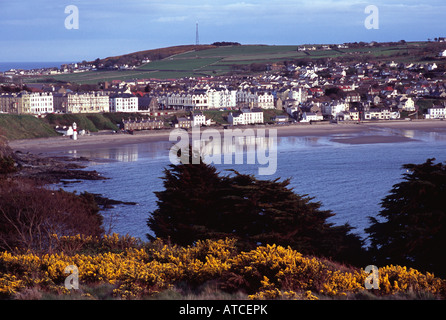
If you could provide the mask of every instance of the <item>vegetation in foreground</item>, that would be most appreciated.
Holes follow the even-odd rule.
[[[432,273],[441,274],[443,264],[445,213],[442,201],[446,187],[446,166],[431,159],[420,165],[406,165],[405,181],[397,184],[382,204],[381,221],[371,219],[371,249],[361,248],[361,241],[348,226],[333,226],[325,221],[333,213],[320,209],[320,204],[311,202],[311,198],[295,194],[287,187],[288,181],[262,181],[248,175],[219,176],[213,167],[205,165],[172,165],[164,177],[166,190],[157,193],[159,208],[147,222],[154,227],[155,235],[148,244],[127,236],[105,236],[95,199],[87,194],[78,195],[60,190],[49,190],[29,179],[12,179],[10,174],[17,170],[11,150],[2,142],[0,149],[0,299],[122,299],[170,298],[267,299],[445,299],[446,282]],[[379,265],[379,289],[365,290],[366,283],[375,283],[353,257],[356,253],[367,254],[371,263]],[[67,289],[67,266],[74,266],[79,275],[79,289]],[[402,265],[389,264],[401,261]]]
[[[145,244],[129,237],[121,237],[115,234],[111,236],[97,237],[76,236],[64,237],[53,236],[53,248],[46,254],[0,252],[0,297],[5,299],[176,299],[196,297],[206,299],[308,299],[442,299],[446,292],[446,282],[429,273],[424,274],[414,269],[390,265],[379,269],[379,290],[367,290],[364,286],[368,274],[361,269],[349,267],[323,259],[304,255],[292,249],[274,245],[261,246],[249,251],[238,251],[235,239],[197,241],[194,245],[186,247],[168,244],[160,240]],[[64,284],[68,275],[64,271],[66,267],[72,265],[78,267],[79,289],[67,289]]]

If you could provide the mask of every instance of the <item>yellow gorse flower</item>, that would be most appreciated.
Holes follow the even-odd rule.
[[[39,255],[30,252],[19,254],[0,252],[0,297],[13,297],[24,289],[34,287],[59,294],[70,294],[70,290],[65,289],[64,281],[68,275],[64,271],[67,266],[75,265],[78,269],[80,285],[105,283],[112,286],[115,297],[123,299],[136,299],[174,288],[179,282],[199,285],[211,280],[219,280],[229,285],[233,278],[243,279],[240,289],[247,289],[249,299],[296,299],[315,300],[322,296],[343,297],[365,290],[364,283],[367,276],[363,270],[348,268],[342,271],[330,262],[313,257],[305,256],[293,249],[275,245],[260,246],[248,252],[237,252],[236,241],[232,239],[199,241],[192,246],[185,247],[168,245],[159,240],[144,246],[135,239],[114,234],[103,238],[81,236],[65,237],[53,236],[53,240],[63,251]],[[410,291],[428,292],[435,295],[445,294],[446,285],[445,280],[440,279],[429,273],[425,274],[413,269],[392,265],[379,268],[380,289],[372,293],[380,295],[388,295]],[[89,254],[87,248],[96,248],[97,252]],[[85,293],[81,297],[91,298],[91,294]]]

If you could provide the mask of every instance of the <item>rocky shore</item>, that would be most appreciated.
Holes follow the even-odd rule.
[[[42,156],[30,153],[24,153],[20,151],[13,152],[13,157],[15,161],[17,170],[13,175],[15,177],[20,177],[35,180],[38,182],[45,184],[51,184],[63,182],[73,182],[81,180],[103,180],[108,179],[94,170],[83,170],[87,167],[88,159],[83,157],[77,158],[62,156]]]

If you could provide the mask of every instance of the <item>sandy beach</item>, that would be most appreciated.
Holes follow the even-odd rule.
[[[407,121],[401,120],[398,121],[364,122],[359,124],[355,123],[325,124],[301,124],[285,126],[266,126],[260,128],[271,129],[277,129],[277,134],[279,137],[290,136],[329,136],[343,134],[342,138],[334,136],[332,141],[351,144],[384,143],[390,143],[411,141],[411,139],[403,135],[398,135],[395,131],[415,130],[429,132],[444,132],[446,135],[446,121],[434,121],[430,120]],[[16,151],[35,153],[45,153],[62,152],[70,150],[89,150],[101,147],[109,147],[130,144],[160,141],[169,141],[169,136],[172,130],[164,130],[160,131],[151,131],[141,132],[135,135],[123,134],[103,133],[79,136],[77,140],[73,140],[68,137],[58,137],[18,140],[10,141],[9,144],[12,149]],[[385,129],[393,129],[392,132],[386,133]]]

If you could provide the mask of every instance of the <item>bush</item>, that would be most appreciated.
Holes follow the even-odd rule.
[[[7,252],[0,253],[0,297],[5,298],[25,297],[33,292],[41,292],[40,296],[65,297],[92,299],[138,299],[150,297],[163,297],[163,291],[176,298],[187,296],[192,292],[200,297],[200,290],[211,290],[220,296],[229,292],[237,292],[227,296],[255,299],[331,299],[363,297],[367,295],[371,298],[416,296],[421,297],[444,298],[446,282],[429,274],[423,274],[415,270],[399,266],[389,266],[379,269],[380,277],[380,290],[368,291],[363,287],[367,274],[362,270],[337,265],[328,261],[304,255],[290,248],[274,245],[261,246],[246,252],[238,252],[233,238],[215,241],[199,241],[194,245],[185,247],[170,245],[158,240],[148,244],[146,248],[126,246],[115,252],[106,252],[90,254],[79,253],[74,250],[71,255],[61,252],[50,254],[38,254],[32,253],[14,254]],[[64,238],[64,243],[84,241],[95,247],[105,247],[119,243],[129,243],[127,237],[122,238],[117,235],[100,237],[85,237],[79,235]],[[79,290],[68,290],[64,288],[65,268],[70,265],[75,265],[79,272]]]
[[[101,226],[102,218],[93,196],[86,193],[78,195],[60,190],[48,190],[34,182],[18,179],[12,182],[0,180],[0,248],[6,250],[34,250],[39,251],[51,249],[53,244],[52,234],[67,235],[74,235],[80,233],[91,235],[101,235],[103,231]]]

